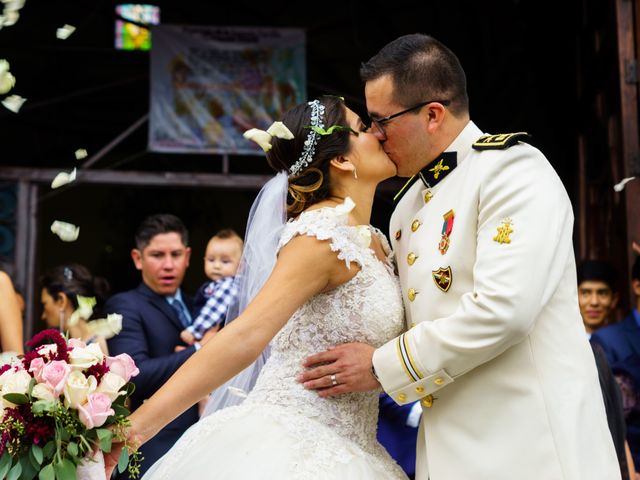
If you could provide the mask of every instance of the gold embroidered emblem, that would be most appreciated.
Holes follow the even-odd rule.
[[[433,178],[437,180],[439,176],[442,171],[445,171],[450,169],[450,167],[443,164],[444,159],[442,159],[432,168],[428,170],[433,173]]]
[[[493,237],[493,240],[501,244],[507,243],[507,244],[511,243],[510,234],[513,233],[513,229],[511,227],[513,223],[511,218],[507,217],[502,220],[501,226],[497,227],[497,235]]]
[[[440,268],[437,270],[432,271],[432,277],[437,287],[444,292],[446,292],[450,289],[452,282],[452,271],[450,267]]]

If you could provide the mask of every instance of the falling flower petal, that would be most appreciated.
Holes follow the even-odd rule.
[[[51,189],[55,189],[72,182],[76,179],[76,169],[75,167],[71,173],[62,172],[58,173],[51,183]]]
[[[65,24],[64,26],[57,29],[56,33],[56,37],[59,39],[67,39],[76,29],[75,27],[71,25]]]
[[[8,71],[0,75],[0,94],[4,94],[8,92],[12,89],[15,84],[16,80],[14,76]]]
[[[62,241],[69,242],[73,242],[78,238],[79,234],[79,227],[69,223],[55,220],[52,224],[51,229],[52,233],[56,234]]]
[[[86,158],[88,155],[87,150],[83,149],[77,149],[75,152],[75,156],[77,160],[80,160]]]
[[[26,99],[17,95],[12,95],[5,98],[1,103],[9,110],[15,113],[19,111]]]
[[[19,13],[16,11],[8,11],[5,9],[4,13],[4,17],[3,26],[6,27],[14,25],[18,20],[19,18]]]
[[[368,248],[371,243],[371,231],[369,227],[365,225],[359,225],[356,227],[357,237],[357,242],[364,248]]]
[[[631,181],[635,179],[637,177],[633,176],[635,177],[631,177],[625,178],[620,182],[613,187],[616,192],[620,192],[624,189],[626,184]]]
[[[106,339],[111,338],[119,333],[122,328],[122,315],[114,313],[107,315],[107,319],[98,319],[92,320],[87,323],[87,326],[92,335],[102,336]]]
[[[3,3],[5,3],[5,10],[18,10],[25,6],[26,0],[3,0]]]
[[[0,76],[1,76],[8,72],[10,68],[9,62],[5,59],[0,59]]]
[[[68,321],[67,325],[71,327],[76,325],[80,319],[88,320],[93,313],[93,308],[96,304],[96,300],[95,297],[85,297],[77,294],[76,298],[78,303],[78,307],[72,314]]]

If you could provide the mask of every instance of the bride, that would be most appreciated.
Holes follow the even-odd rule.
[[[365,342],[378,347],[404,330],[404,316],[398,281],[394,274],[390,248],[383,234],[369,225],[375,189],[380,182],[395,175],[396,169],[373,134],[369,133],[358,116],[337,97],[326,96],[295,107],[285,114],[282,124],[269,128],[271,145],[263,145],[270,165],[279,173],[263,187],[252,210],[247,236],[252,223],[260,224],[264,217],[283,212],[272,254],[275,263],[261,289],[237,317],[180,368],[161,389],[130,415],[129,444],[142,445],[175,417],[256,360],[268,345],[271,353],[251,393],[241,405],[228,407],[202,419],[183,434],[180,440],[145,475],[143,480],[248,478],[323,479],[407,479],[405,474],[376,439],[379,391],[353,393],[331,398],[321,398],[316,392],[306,390],[295,378],[303,372],[302,361],[308,355],[345,342]],[[106,458],[108,478],[116,463],[121,445]],[[325,377],[327,387],[341,383],[339,374]],[[265,227],[258,235],[262,244],[274,230]]]

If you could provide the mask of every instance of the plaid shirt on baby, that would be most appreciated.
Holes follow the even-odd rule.
[[[208,298],[207,302],[202,308],[198,316],[187,329],[199,341],[207,330],[221,323],[225,320],[228,309],[231,304],[237,297],[239,293],[237,283],[234,276],[230,276],[210,283],[205,290],[205,294]]]

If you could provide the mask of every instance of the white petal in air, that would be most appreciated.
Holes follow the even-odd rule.
[[[15,11],[19,10],[23,7],[24,7],[26,0],[2,0],[5,4],[4,10],[7,11]]]
[[[16,82],[15,77],[8,71],[0,75],[0,94],[4,94],[10,91],[14,86]]]
[[[75,167],[71,173],[62,172],[58,173],[51,183],[51,188],[54,189],[58,188],[66,184],[73,182],[76,178],[76,169]]]
[[[346,197],[342,204],[337,205],[334,209],[336,213],[337,213],[339,217],[345,217],[355,208],[355,204],[351,198],[350,197]]]
[[[7,97],[1,102],[3,106],[14,113],[18,113],[26,99],[17,95],[12,95]]]
[[[75,27],[71,25],[65,24],[64,26],[57,29],[56,33],[56,37],[63,40],[68,38],[76,29]]]
[[[635,179],[637,177],[627,177],[629,178],[625,178],[620,182],[613,187],[616,192],[620,192],[623,190],[624,190],[626,184],[631,181]]]
[[[356,227],[357,235],[357,240],[360,245],[364,248],[368,248],[371,243],[371,232],[369,227],[365,225],[359,225]]]
[[[19,19],[19,15],[18,11],[8,11],[5,9],[4,13],[4,17],[3,26],[6,27],[14,25],[18,20]]]
[[[87,150],[85,149],[77,149],[75,152],[75,157],[78,161],[79,160],[86,158],[88,155]]]
[[[290,140],[294,138],[294,136],[290,130],[286,126],[284,123],[277,121],[272,124],[267,130],[270,135],[278,138]]]
[[[263,150],[263,151],[268,152],[271,148],[271,135],[265,131],[256,128],[252,128],[252,129],[245,131],[243,135],[246,139],[253,141],[259,145]]]
[[[0,59],[0,77],[6,73],[9,72],[10,67],[9,62],[5,59]]]
[[[52,224],[50,228],[51,228],[52,233],[56,234],[62,241],[69,242],[73,242],[78,238],[79,234],[79,227],[69,223],[55,220]]]
[[[67,325],[71,327],[76,325],[80,319],[88,320],[93,313],[93,307],[96,305],[96,301],[95,297],[85,297],[77,295],[78,308],[74,311],[68,321]]]
[[[122,315],[114,313],[108,315],[106,319],[98,319],[92,320],[87,323],[87,327],[91,334],[104,337],[106,339],[111,338],[119,333],[122,329]]]

